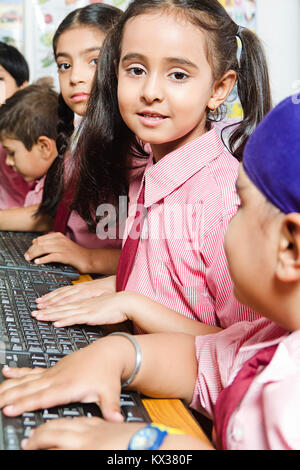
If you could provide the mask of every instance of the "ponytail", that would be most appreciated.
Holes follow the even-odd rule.
[[[64,157],[70,145],[70,140],[74,130],[74,113],[65,103],[61,94],[60,93],[58,101],[59,102],[58,109],[58,119],[56,143],[58,154],[48,171],[45,180],[42,201],[36,213],[36,216],[41,215],[47,215],[55,218],[56,212],[64,191]]]
[[[240,161],[242,160],[243,150],[248,139],[255,129],[258,124],[272,107],[272,101],[267,63],[263,48],[258,38],[253,32],[246,28],[239,28],[237,34],[242,43],[242,50],[239,67],[237,71],[237,87],[239,97],[243,111],[243,119],[237,128],[231,135],[229,139],[229,145],[231,153]]]

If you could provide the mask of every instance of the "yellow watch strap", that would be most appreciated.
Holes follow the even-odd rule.
[[[184,432],[176,428],[171,427],[156,423],[151,423],[151,426],[159,428],[161,431],[165,431],[169,433],[167,434],[185,434]]]

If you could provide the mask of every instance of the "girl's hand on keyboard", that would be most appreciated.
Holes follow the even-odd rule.
[[[39,321],[53,321],[55,327],[59,328],[76,324],[100,325],[121,323],[129,319],[130,305],[130,301],[131,293],[124,291],[117,293],[103,293],[102,295],[80,302],[54,307],[50,307],[32,312],[32,315]]]
[[[75,402],[89,403],[94,402],[99,404],[104,418],[110,421],[123,421],[123,417],[120,411],[120,401],[121,383],[128,378],[134,369],[135,359],[135,350],[127,339],[116,336],[107,336],[84,348],[63,358],[54,366],[48,369],[31,369],[3,368],[2,372],[5,377],[12,380],[5,380],[0,386],[0,407],[6,416],[17,416],[25,412]]]
[[[95,297],[82,301],[76,301],[76,299],[71,297],[55,305],[44,305],[38,304],[39,310],[32,311],[32,316],[39,321],[43,321],[54,322],[54,327],[59,328],[78,324],[99,325],[110,325],[123,322],[127,320],[131,321],[135,326],[140,328],[140,332],[154,333],[163,332],[171,332],[175,333],[184,332],[188,334],[197,335],[215,333],[221,330],[217,327],[203,324],[192,319],[190,319],[158,303],[152,299],[136,292],[128,291],[122,291],[117,293],[105,292]],[[69,289],[71,294],[73,287],[62,288],[62,292],[69,292],[64,289]]]
[[[63,287],[55,290],[41,297],[36,299],[37,307],[39,309],[43,309],[54,306],[53,307],[70,304],[75,302],[79,302],[94,297],[99,296],[105,292],[115,292],[115,275],[103,278],[85,282],[80,282],[72,286]]]
[[[34,239],[31,246],[27,251],[24,256],[27,261],[34,261],[35,264],[60,263],[68,264],[72,266],[82,273],[86,273],[89,272],[89,268],[88,264],[89,258],[89,250],[77,244],[61,233],[52,232]]]
[[[33,259],[35,264],[60,263],[71,265],[81,273],[101,273],[107,275],[112,274],[116,272],[121,250],[117,248],[105,249],[88,249],[81,246],[71,240],[66,236],[61,233],[52,232],[34,239],[31,246],[24,255],[26,260],[31,262]]]
[[[59,450],[127,450],[130,439],[140,429],[145,427],[147,423],[111,423],[99,418],[86,418],[82,417],[71,419],[58,419],[50,421],[33,430],[29,438],[22,441],[22,448],[25,450],[36,450],[40,449]],[[183,434],[169,434],[165,439],[160,449],[163,450],[214,450],[214,446],[206,440],[202,440],[195,437]],[[141,457],[136,457],[136,459],[141,459]]]
[[[145,423],[110,423],[99,418],[83,418],[63,419],[57,419],[40,426],[33,431],[29,439],[22,441],[22,446],[24,450],[50,449],[53,450],[98,450],[127,449],[129,441],[133,434],[140,428],[145,427]]]

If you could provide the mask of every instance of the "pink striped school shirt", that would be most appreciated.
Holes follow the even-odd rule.
[[[300,381],[300,331],[296,331],[291,334],[279,326],[262,318],[251,323],[247,322],[240,322],[217,334],[196,337],[195,341],[198,366],[198,374],[195,386],[194,394],[190,407],[206,414],[213,419],[215,405],[219,394],[223,389],[231,384],[243,365],[247,361],[260,350],[269,346],[279,344],[275,354],[269,364],[260,367],[253,381],[239,405],[235,409],[229,421],[226,436],[228,450],[265,450],[300,449],[300,434],[299,430],[300,410],[299,403]]]
[[[108,233],[106,238],[103,239],[99,238],[96,232],[90,232],[86,223],[78,214],[76,211],[72,211],[69,218],[67,225],[66,232],[66,236],[79,245],[89,249],[121,249],[121,240],[116,236],[114,232],[114,228],[111,230],[112,234]]]
[[[24,207],[28,207],[34,205],[40,204],[42,200],[43,194],[44,184],[46,177],[46,175],[40,179],[36,181],[35,180],[35,185],[34,189],[33,189],[27,193],[24,203]]]
[[[6,165],[6,152],[0,143],[0,210],[4,210],[13,207],[22,207],[24,204],[25,198],[27,194],[32,188],[33,184],[25,181],[21,175],[16,172],[10,167]]]
[[[89,249],[121,249],[121,241],[116,238],[111,238],[101,239],[94,233],[89,232],[87,225],[85,222],[76,212],[72,211],[68,220],[66,236],[79,245]],[[41,203],[43,195],[44,183],[46,178],[45,174],[37,183],[34,189],[29,192],[25,198],[24,207],[26,207]]]
[[[111,231],[107,232],[107,237],[101,239],[96,232],[90,232],[86,223],[76,211],[71,211],[67,224],[65,235],[80,246],[90,249],[121,249],[122,241],[115,232],[114,226]],[[65,175],[68,176],[68,172],[70,169],[70,165],[72,157],[71,151],[65,155]],[[72,149],[75,149],[78,135],[75,132],[71,143]],[[75,124],[77,128],[81,120],[78,116]]]
[[[202,136],[186,144],[179,149],[167,155],[155,164],[149,162],[144,174],[145,190],[145,205],[147,213],[135,261],[125,290],[135,291],[141,293],[189,318],[225,328],[236,322],[246,320],[253,321],[259,316],[236,301],[224,251],[223,240],[228,223],[236,211],[239,202],[235,187],[239,162],[227,152],[215,129],[213,128]],[[125,233],[129,232],[136,209],[136,203],[140,187],[136,184],[131,190],[130,208]]]

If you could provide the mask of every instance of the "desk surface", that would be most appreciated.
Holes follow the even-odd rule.
[[[169,426],[177,428],[183,431],[187,434],[194,436],[200,439],[204,442],[209,442],[209,441],[205,434],[193,416],[179,399],[154,399],[144,398],[143,403],[149,415],[153,422],[157,422]],[[81,275],[77,281],[72,281],[75,283],[88,281],[92,279],[89,275]],[[115,325],[111,327],[115,329]]]
[[[177,399],[146,399],[143,399],[143,403],[149,414],[153,422],[159,423],[179,429],[189,435],[194,436],[204,442],[210,443],[205,434],[197,422],[181,401]]]

